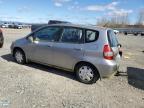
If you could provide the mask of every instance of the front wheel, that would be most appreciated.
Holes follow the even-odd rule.
[[[25,55],[23,51],[19,49],[16,49],[14,52],[14,57],[17,63],[20,64],[25,64],[26,62],[26,60]]]
[[[92,65],[88,64],[79,64],[76,68],[76,75],[78,80],[83,83],[87,84],[91,84],[96,83],[96,82],[99,78],[100,77],[98,72]]]

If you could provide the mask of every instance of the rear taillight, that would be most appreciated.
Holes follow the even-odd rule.
[[[104,45],[103,51],[103,55],[105,59],[112,60],[113,60],[114,54],[110,46],[107,44],[108,45]]]

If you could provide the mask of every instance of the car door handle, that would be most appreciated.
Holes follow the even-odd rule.
[[[79,51],[83,50],[81,49],[83,48],[74,48],[74,50]]]

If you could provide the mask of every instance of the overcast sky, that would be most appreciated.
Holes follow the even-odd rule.
[[[7,21],[17,21],[33,23],[47,23],[49,19],[61,20],[70,21],[76,23],[80,23],[85,24],[89,23],[92,24],[96,24],[97,20],[103,17],[108,18],[110,18],[117,15],[117,16],[121,16],[127,14],[129,14],[131,23],[132,23],[136,22],[138,13],[140,10],[144,9],[144,0],[0,0],[0,20]]]

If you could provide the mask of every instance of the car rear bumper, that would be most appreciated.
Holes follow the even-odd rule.
[[[101,78],[104,78],[112,76],[115,72],[116,74],[119,68],[119,62],[118,61],[116,62],[117,61],[108,60],[104,60],[100,62],[101,63],[96,66],[97,67]]]
[[[115,74],[116,73],[117,73],[119,66],[120,65],[112,65],[114,66],[110,65],[112,66],[107,65],[106,67],[106,64],[103,68],[103,70],[102,68],[100,74],[102,78],[110,77],[111,76]]]

